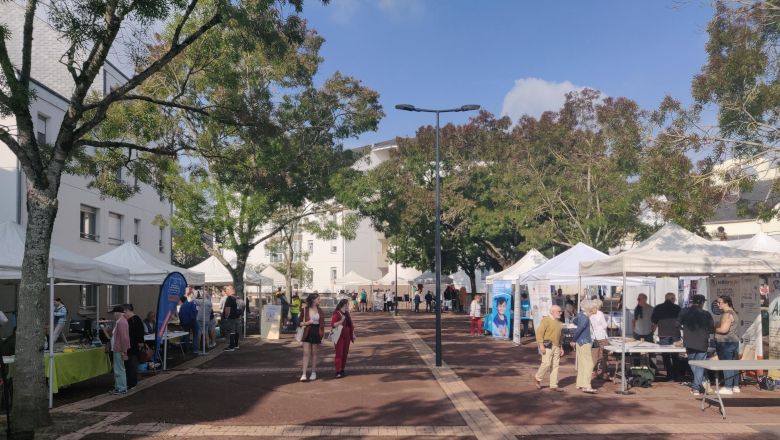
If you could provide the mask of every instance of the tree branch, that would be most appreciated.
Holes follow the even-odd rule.
[[[176,157],[176,150],[160,148],[151,148],[132,143],[117,141],[99,141],[86,139],[82,139],[74,142],[74,147],[91,146],[97,148],[125,148],[131,150],[142,151],[167,156]]]

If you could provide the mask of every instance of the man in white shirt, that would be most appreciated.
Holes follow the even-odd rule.
[[[385,297],[386,307],[387,311],[392,312],[393,308],[393,297],[392,293],[388,288],[385,293]]]
[[[603,302],[599,299],[595,300],[598,306],[598,311],[590,316],[594,337],[597,343],[598,347],[592,348],[592,358],[594,362],[594,373],[596,378],[601,378],[606,381],[610,378],[607,369],[608,354],[603,350],[608,344],[608,333],[607,335],[608,325],[605,316],[601,310]]]

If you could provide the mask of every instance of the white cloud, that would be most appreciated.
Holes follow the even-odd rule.
[[[377,5],[380,10],[390,18],[397,21],[410,21],[418,19],[423,15],[424,9],[420,0],[380,0]]]
[[[359,0],[334,0],[327,6],[332,10],[331,17],[332,20],[338,23],[344,24],[349,23],[359,10],[361,5]]]
[[[557,111],[564,105],[566,93],[584,89],[584,87],[577,86],[568,81],[559,83],[547,81],[537,78],[516,79],[514,87],[505,96],[501,112],[502,116],[507,114],[515,122],[525,114],[538,118],[547,110]]]

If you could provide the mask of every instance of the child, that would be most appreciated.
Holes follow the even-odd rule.
[[[471,333],[471,337],[483,337],[482,330],[482,319],[480,299],[480,295],[476,294],[473,298],[473,300],[470,306]],[[477,333],[475,335],[475,324],[477,329]]]
[[[493,336],[501,338],[508,338],[508,323],[507,319],[505,315],[507,306],[507,299],[503,297],[497,297],[496,300],[496,307],[497,311],[496,315],[493,320]]]

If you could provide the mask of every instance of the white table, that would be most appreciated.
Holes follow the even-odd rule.
[[[746,370],[750,371],[780,369],[780,360],[708,360],[704,361],[689,361],[689,365],[698,367],[713,371],[724,371],[728,370],[741,371]],[[719,378],[717,374],[715,376],[716,385],[714,394],[716,395],[720,406],[723,419],[727,418],[724,405],[720,395],[719,384]],[[705,402],[709,393],[708,394],[706,386],[702,399],[702,411],[705,411]]]
[[[163,371],[165,371],[167,367],[167,349],[168,345],[167,343],[169,339],[173,339],[184,336],[189,334],[189,332],[181,331],[168,331],[163,338],[164,349],[163,362]],[[145,341],[156,341],[156,334],[147,334],[143,337]]]

